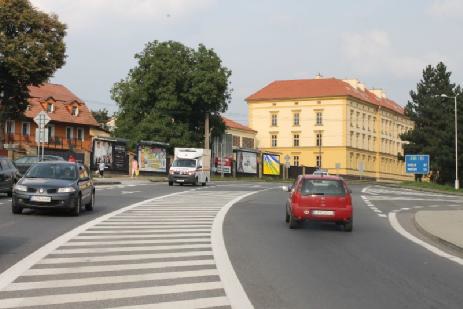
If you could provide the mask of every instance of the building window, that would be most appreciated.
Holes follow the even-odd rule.
[[[349,146],[353,147],[354,146],[353,135],[354,137],[354,132],[351,131],[350,134]]]
[[[376,132],[376,117],[373,117],[373,132]]]
[[[299,126],[299,113],[294,113],[293,118],[293,125],[295,126]]]
[[[299,166],[299,156],[293,156],[293,165],[295,166]]]
[[[277,114],[272,114],[271,117],[271,126],[277,126]]]
[[[47,125],[48,129],[48,137],[49,141],[53,140],[55,136],[55,126],[53,124],[49,124]]]
[[[14,134],[15,132],[15,121],[11,120],[7,120],[5,124],[5,133],[8,134]]]
[[[371,125],[370,124],[371,120],[371,116],[369,114],[368,117],[368,131],[372,130],[371,129]]]
[[[25,136],[30,136],[30,123],[28,122],[23,122],[22,125],[22,135]]]
[[[317,155],[316,158],[316,166],[319,168],[321,168],[322,164],[322,160],[321,155]]]
[[[79,112],[79,110],[77,106],[73,106],[72,109],[71,114],[74,116],[78,116]]]
[[[317,112],[316,115],[316,125],[320,125],[324,124],[322,122],[322,112]]]
[[[242,140],[242,146],[243,148],[252,149],[254,148],[254,139],[252,138],[243,137]]]
[[[66,139],[71,140],[73,139],[73,128],[71,127],[66,127]]]
[[[54,112],[54,105],[52,103],[48,103],[47,106],[47,112],[49,113]]]
[[[299,147],[299,134],[294,134],[293,137],[293,146],[295,147]]]
[[[232,135],[232,145],[236,147],[240,147],[240,136],[238,136]]]
[[[277,147],[277,135],[271,135],[271,143],[272,147]]]
[[[84,139],[84,129],[82,128],[77,128],[77,139],[81,141],[85,140]]]
[[[320,147],[321,145],[322,147],[322,133],[317,133],[316,136],[316,146]]]
[[[354,117],[354,111],[352,110],[350,110],[350,127],[353,127]]]
[[[360,117],[360,112],[357,112],[356,123],[356,127],[359,128],[360,127],[359,123]]]
[[[363,113],[362,118],[362,129],[365,130],[365,121],[366,117],[365,113]]]

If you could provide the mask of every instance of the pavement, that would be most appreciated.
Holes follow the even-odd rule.
[[[451,247],[459,251],[463,252],[463,210],[423,210],[417,212],[414,218],[415,224],[419,230],[435,240]]]
[[[124,175],[111,175],[109,176],[102,177],[94,176],[94,178],[93,178],[95,185],[107,185],[120,184],[133,183],[133,184],[149,182],[167,182],[167,178],[163,176],[142,176],[132,177]]]

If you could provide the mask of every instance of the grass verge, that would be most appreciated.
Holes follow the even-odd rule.
[[[402,187],[406,187],[414,189],[419,189],[431,191],[437,191],[455,193],[463,193],[463,189],[457,190],[452,186],[450,185],[444,185],[428,182],[421,182],[407,181],[400,184]]]

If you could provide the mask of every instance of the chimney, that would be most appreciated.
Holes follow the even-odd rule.
[[[377,97],[380,99],[387,98],[387,97],[383,89],[377,88],[379,89],[376,89],[372,88],[374,89],[369,89],[369,91],[373,93]]]

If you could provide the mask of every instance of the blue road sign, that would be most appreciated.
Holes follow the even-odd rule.
[[[429,163],[430,161],[430,156],[428,155],[406,155],[405,157],[405,161],[406,173],[421,174],[428,174],[430,165]]]

